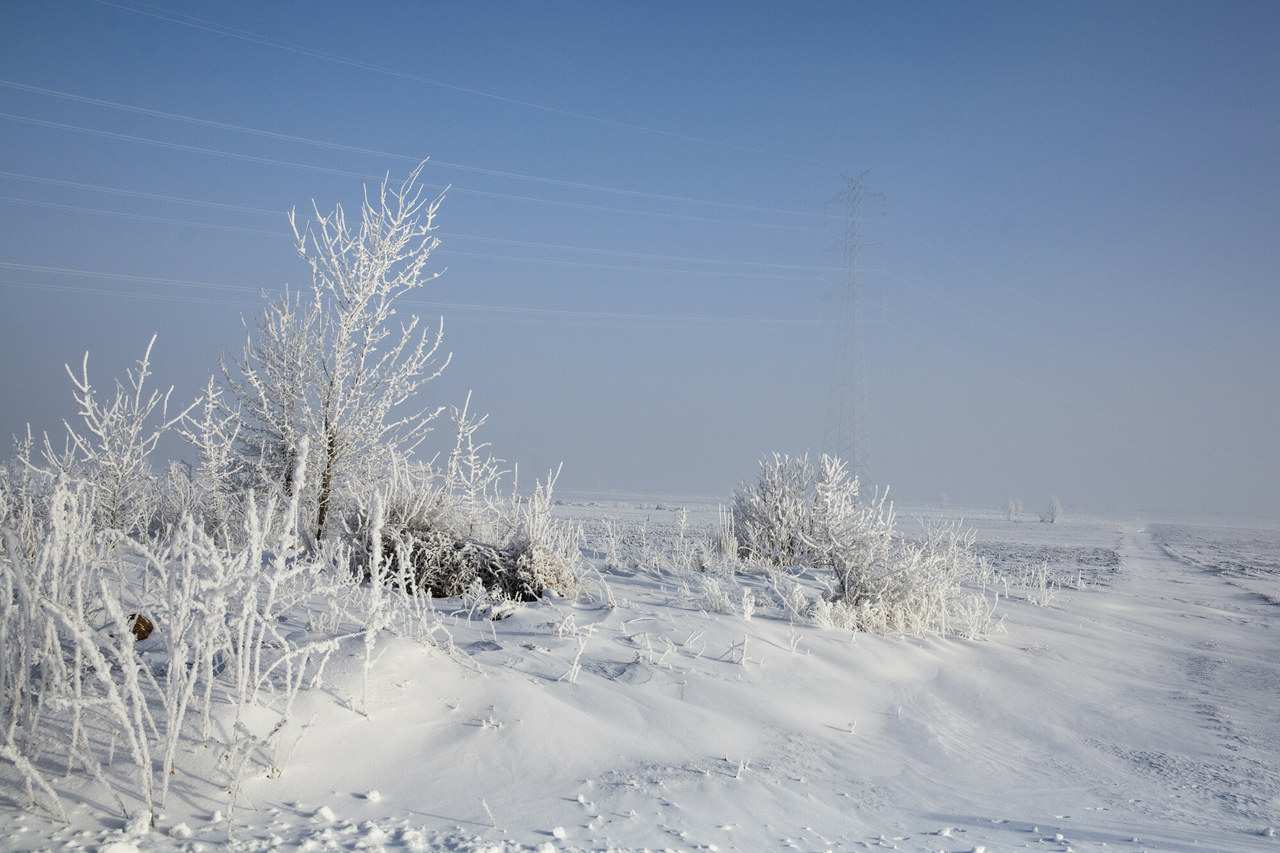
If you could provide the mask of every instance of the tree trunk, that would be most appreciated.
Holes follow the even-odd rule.
[[[337,437],[333,428],[327,428],[327,434],[325,460],[325,464],[320,483],[320,491],[318,505],[318,513],[315,538],[317,546],[322,542],[326,525],[333,482],[333,474],[336,463],[337,449]]]

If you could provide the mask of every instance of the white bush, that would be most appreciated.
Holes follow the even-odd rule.
[[[739,556],[778,565],[796,561],[805,555],[805,537],[810,531],[814,500],[815,473],[807,458],[775,453],[760,461],[760,472],[754,484],[741,483],[734,496],[732,506],[732,530],[738,542]]]
[[[5,532],[13,538],[15,548],[29,559],[34,557],[49,504],[54,479],[46,472],[32,464],[32,454],[35,444],[29,426],[26,437],[15,440],[13,455],[0,470],[0,518]]]
[[[168,404],[172,389],[162,395],[159,391],[145,392],[146,379],[150,376],[150,355],[156,339],[154,335],[136,369],[128,373],[128,387],[117,381],[111,402],[105,402],[91,384],[88,374],[88,352],[84,357],[79,377],[66,366],[75,388],[75,397],[83,424],[79,431],[67,424],[72,453],[63,455],[61,465],[70,459],[81,465],[91,483],[96,523],[101,527],[130,534],[137,533],[147,514],[145,495],[149,485],[149,456],[164,433],[180,421],[190,409],[172,418],[168,417]],[[55,462],[54,454],[48,453],[49,461]]]
[[[545,483],[538,483],[532,496],[527,500],[520,502],[512,544],[519,548],[518,566],[522,579],[526,577],[529,589],[540,596],[543,590],[549,589],[562,596],[571,597],[578,593],[581,583],[581,533],[577,526],[561,522],[553,517],[553,490],[559,471],[549,473]]]
[[[489,592],[514,600],[533,601],[549,589],[562,596],[575,596],[581,588],[581,533],[577,527],[553,518],[553,488],[558,472],[553,472],[527,497],[520,495],[513,481],[509,494],[504,494],[502,461],[490,456],[487,444],[476,442],[475,432],[486,420],[468,415],[466,405],[452,414],[457,433],[454,449],[441,471],[401,459],[393,464],[390,477],[377,489],[382,515],[375,534],[372,511],[366,509],[354,523],[357,530],[354,560],[357,574],[369,578],[377,547],[386,559],[391,582],[409,593],[425,592],[438,598],[465,595],[477,580]]]
[[[734,502],[734,521],[745,555],[780,565],[792,564],[830,571],[829,594],[803,608],[815,623],[878,633],[943,634],[978,635],[990,627],[991,611],[983,595],[964,587],[984,575],[983,563],[972,552],[972,534],[965,535],[955,526],[938,525],[926,528],[920,541],[907,541],[896,529],[892,504],[884,493],[867,500],[860,499],[858,483],[841,460],[824,454],[816,471],[803,459],[776,454],[762,462],[760,479],[755,487],[740,486]],[[783,597],[784,605],[793,612],[801,609],[792,586]]]

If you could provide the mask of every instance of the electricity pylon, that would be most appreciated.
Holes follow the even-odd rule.
[[[840,299],[839,327],[824,441],[825,452],[840,457],[864,486],[869,485],[869,429],[866,406],[866,369],[863,337],[864,329],[860,267],[861,251],[870,244],[863,241],[860,231],[861,206],[864,201],[883,194],[868,190],[864,184],[868,171],[855,178],[843,176],[846,187],[828,202],[826,208],[836,204],[843,205],[845,226],[842,242],[844,268]]]

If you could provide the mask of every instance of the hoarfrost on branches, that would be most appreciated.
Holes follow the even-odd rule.
[[[288,480],[301,436],[310,436],[317,474],[305,501],[308,533],[317,541],[324,539],[343,489],[398,453],[410,452],[422,439],[443,407],[400,408],[426,383],[440,374],[450,357],[438,357],[444,323],[432,330],[421,327],[417,315],[394,327],[395,301],[441,275],[426,269],[432,252],[439,245],[434,221],[444,196],[427,197],[418,181],[423,163],[397,188],[384,181],[374,197],[366,191],[358,227],[349,224],[341,204],[325,215],[313,203],[314,221],[303,225],[295,211],[289,215],[299,253],[313,271],[309,293],[286,294],[268,305],[247,342],[242,359],[223,368],[227,383],[241,406],[242,426],[237,451],[260,485],[274,486],[290,497],[294,486]]]

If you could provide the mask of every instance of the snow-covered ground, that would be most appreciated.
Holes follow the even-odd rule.
[[[484,609],[437,601],[438,645],[386,635],[367,684],[359,639],[331,661],[322,685],[300,697],[302,725],[282,742],[281,774],[246,780],[233,808],[220,756],[196,753],[181,760],[166,812],[156,828],[126,824],[104,792],[71,779],[57,780],[72,821],[65,825],[17,807],[12,779],[0,790],[0,846],[9,850],[212,850],[232,840],[241,849],[366,850],[933,850],[1280,851],[1280,770],[1280,531],[1256,528],[1068,518],[1054,525],[972,513],[977,548],[996,568],[999,628],[983,640],[888,638],[817,628],[768,605],[778,579],[693,571],[695,549],[717,524],[716,507],[603,501],[560,506],[559,513],[583,523],[590,576],[583,597],[522,605],[494,621]],[[906,512],[898,526],[910,536],[914,523]]]

